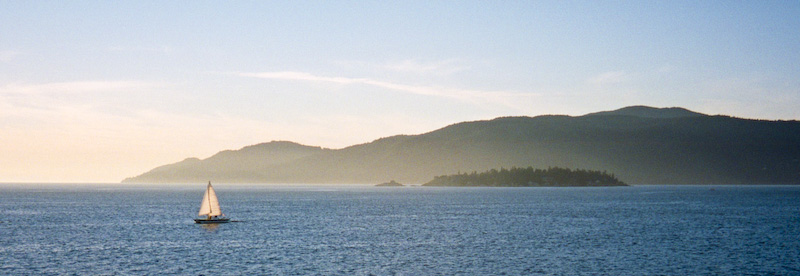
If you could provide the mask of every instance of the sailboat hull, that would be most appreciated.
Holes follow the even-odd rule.
[[[230,222],[230,219],[228,218],[217,218],[215,219],[194,219],[195,223],[200,224],[211,224],[226,223]]]

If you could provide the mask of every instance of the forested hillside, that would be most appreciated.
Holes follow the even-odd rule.
[[[529,167],[544,169],[550,167],[605,171],[630,184],[800,184],[800,121],[770,121],[706,115],[679,108],[655,108],[638,106],[574,117],[566,116],[506,117],[491,120],[459,123],[421,135],[401,135],[379,139],[373,142],[335,150],[304,146],[287,142],[274,142],[221,153],[205,160],[193,159],[161,167],[124,181],[129,182],[194,182],[208,180],[229,182],[278,183],[378,183],[392,179],[405,183],[427,183],[435,176],[487,170],[494,168]]]

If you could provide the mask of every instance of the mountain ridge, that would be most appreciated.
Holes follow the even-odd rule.
[[[505,117],[452,124],[430,132],[416,135],[395,135],[335,150],[302,145],[285,141],[276,141],[249,146],[236,151],[224,151],[204,160],[187,160],[163,166],[123,181],[140,183],[217,181],[222,182],[279,183],[378,183],[391,179],[406,183],[424,183],[436,176],[462,172],[517,167],[549,168],[558,167],[604,171],[616,174],[621,180],[631,184],[800,184],[800,122],[752,120],[718,115],[711,116],[679,108],[658,108],[634,106],[611,111],[592,113],[581,116],[547,115],[532,117]],[[213,158],[218,155],[231,158]]]
[[[611,111],[605,111],[586,114],[585,116],[607,116],[611,115],[640,117],[649,118],[678,118],[689,117],[708,116],[708,115],[691,111],[687,109],[679,107],[658,108],[640,105],[636,106],[630,106]]]

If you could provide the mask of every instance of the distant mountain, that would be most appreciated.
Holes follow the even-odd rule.
[[[248,146],[236,151],[228,150],[220,152],[206,159],[189,158],[177,163],[161,166],[139,176],[126,179],[122,181],[137,183],[143,182],[152,183],[179,183],[200,182],[212,180],[227,182],[256,182],[264,176],[264,172],[276,167],[304,158],[331,151],[320,147],[307,146],[285,141],[274,141],[272,142]]]
[[[657,108],[645,106],[632,106],[612,111],[607,111],[587,114],[586,116],[612,116],[616,115],[621,116],[632,116],[646,118],[672,118],[695,117],[703,116],[705,115],[682,108],[677,107],[665,108]]]
[[[505,117],[491,120],[457,123],[425,134],[392,136],[367,143],[336,150],[305,146],[288,142],[272,142],[248,147],[235,151],[225,151],[204,160],[192,159],[160,167],[124,181],[141,183],[218,181],[223,182],[284,183],[378,183],[391,179],[406,183],[426,183],[435,176],[502,168],[521,167],[547,168],[554,167],[605,171],[630,184],[800,184],[800,121],[770,121],[741,119],[724,116],[710,116],[680,108],[658,108],[635,106],[612,111],[594,113],[576,117],[567,116]]]

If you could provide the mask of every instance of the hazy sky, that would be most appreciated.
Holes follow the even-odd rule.
[[[425,1],[96,1],[0,1],[0,182],[116,182],[163,164],[176,162],[188,157],[206,158],[219,151],[275,140],[289,140],[309,145],[338,148],[399,134],[420,134],[457,122],[507,116],[554,114],[579,115],[633,105],[678,106],[704,113],[763,119],[800,119],[800,1]]]

